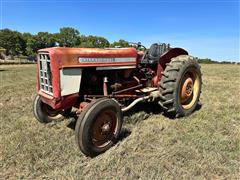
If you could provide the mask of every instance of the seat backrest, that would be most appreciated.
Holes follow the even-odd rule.
[[[148,52],[149,59],[152,59],[153,60],[159,57],[160,53],[160,49],[158,44],[157,43],[153,43],[155,44],[152,44]]]
[[[155,64],[159,62],[158,61],[161,55],[165,52],[170,48],[170,45],[168,44],[164,44],[166,43],[160,44],[155,43],[151,45],[149,49],[145,54],[142,59],[141,63],[145,64],[147,63],[151,64]]]

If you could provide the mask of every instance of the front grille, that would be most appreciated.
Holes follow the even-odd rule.
[[[53,94],[52,83],[52,77],[50,65],[50,58],[49,54],[45,53],[41,53],[38,55],[39,63],[39,73],[40,89],[44,92],[51,95]]]

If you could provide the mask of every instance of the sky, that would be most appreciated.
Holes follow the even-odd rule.
[[[0,22],[1,28],[8,28],[22,32],[29,32],[34,34],[40,31],[46,31],[52,33],[58,32],[60,27],[72,27],[78,29],[82,35],[94,35],[106,37],[111,42],[123,39],[133,42],[140,42],[147,47],[156,42],[163,43],[170,43],[172,47],[181,47],[186,49],[191,55],[203,58],[209,58],[220,61],[240,61],[239,53],[240,49],[239,40],[239,0],[148,0],[121,0],[112,1],[108,0],[99,1],[95,0],[67,0],[0,0]]]

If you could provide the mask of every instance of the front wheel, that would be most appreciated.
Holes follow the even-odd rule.
[[[161,94],[159,103],[162,107],[164,111],[165,115],[172,118],[186,116],[192,113],[195,109],[198,103],[201,91],[202,80],[201,75],[200,67],[197,61],[193,57],[186,55],[181,55],[174,58],[172,58],[170,63],[166,67],[160,82],[160,94]]]
[[[119,106],[114,100],[106,98],[102,98],[97,100],[90,103],[83,111],[80,115],[77,121],[75,128],[75,133],[76,141],[80,149],[84,154],[88,156],[93,157],[104,152],[114,145],[119,135],[122,125],[122,120],[123,120],[121,108]]]
[[[48,123],[54,121],[60,121],[64,119],[64,117],[61,113],[62,111],[55,110],[50,106],[41,101],[41,97],[38,95],[37,95],[34,100],[33,103],[33,112],[35,117],[39,122],[44,123]]]

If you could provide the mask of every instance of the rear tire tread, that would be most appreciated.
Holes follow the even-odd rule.
[[[187,68],[188,66],[192,66],[196,68],[200,73],[199,75],[200,77],[200,86],[199,97],[201,93],[201,87],[202,81],[201,76],[200,67],[196,60],[191,56],[187,55],[181,55],[171,59],[170,63],[167,63],[164,72],[162,72],[162,76],[159,87],[160,87],[160,98],[159,102],[160,106],[162,106],[164,114],[168,117],[173,118],[184,116],[189,114],[189,112],[185,113],[178,105],[175,98],[176,96],[177,90],[176,90],[181,77],[181,74],[184,68]]]

